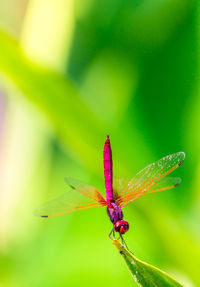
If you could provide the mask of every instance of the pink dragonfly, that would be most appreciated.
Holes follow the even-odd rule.
[[[170,177],[164,178],[169,174],[179,167],[184,160],[185,156],[184,152],[178,152],[164,157],[158,161],[149,165],[138,173],[131,179],[118,179],[113,181],[112,154],[109,136],[107,136],[104,147],[103,155],[104,161],[104,171],[105,183],[106,197],[98,190],[92,186],[71,178],[66,178],[66,181],[71,190],[55,200],[49,202],[36,210],[35,214],[40,216],[46,218],[62,215],[76,211],[92,208],[101,207],[106,207],[109,218],[113,225],[113,227],[109,235],[111,239],[111,233],[115,237],[115,232],[118,232],[123,242],[122,234],[128,232],[129,226],[128,222],[123,219],[123,215],[122,208],[131,203],[138,198],[144,195],[174,188],[180,184],[181,180],[180,178]]]

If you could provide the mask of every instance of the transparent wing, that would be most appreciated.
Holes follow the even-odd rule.
[[[151,193],[162,191],[171,189],[180,185],[181,183],[181,178],[175,177],[167,177],[160,180],[160,181],[156,183],[150,188],[145,192],[148,193],[146,192]]]
[[[173,177],[166,177],[168,178],[164,178],[160,181],[154,184],[153,187],[152,187],[145,192],[147,193],[159,192],[157,191],[167,190],[175,187],[181,184],[181,178]],[[117,200],[117,198],[121,196],[126,186],[131,180],[131,178],[122,178],[120,179],[115,179],[113,184],[114,194],[114,199]]]
[[[34,214],[38,216],[45,217],[52,217],[61,215],[69,213],[80,210],[104,206],[108,205],[102,194],[94,187],[77,180],[70,178],[66,178],[66,183],[70,186],[71,190],[52,201],[48,202],[42,206],[37,209]]]
[[[126,206],[137,198],[145,194],[149,193],[158,192],[158,191],[170,189],[180,184],[180,178],[170,178],[162,179],[165,177],[181,165],[186,155],[182,152],[179,152],[174,154],[166,156],[158,161],[149,165],[138,173],[134,178],[130,179],[122,179],[114,181],[115,198],[120,206]]]
[[[126,187],[131,180],[131,178],[121,178],[119,179],[114,179],[113,182],[113,189],[117,191],[122,192]]]

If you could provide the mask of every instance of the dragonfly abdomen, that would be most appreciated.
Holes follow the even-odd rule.
[[[113,196],[113,177],[112,160],[112,154],[110,142],[109,136],[107,136],[106,141],[104,147],[103,155],[104,161],[104,173],[105,181],[106,197],[107,201],[111,202],[114,201]]]

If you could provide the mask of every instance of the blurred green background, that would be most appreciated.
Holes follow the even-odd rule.
[[[110,134],[113,153],[115,178],[130,177],[150,163],[168,154],[183,150],[186,154],[186,162],[173,174],[182,177],[183,182],[178,188],[138,199],[124,210],[125,217],[130,223],[130,230],[125,237],[129,247],[137,257],[166,271],[186,286],[200,286],[199,268],[200,264],[200,183],[199,179],[200,165],[200,127],[199,66],[200,45],[199,41],[200,13],[198,1],[184,0],[114,0],[0,0],[0,285],[4,287],[107,286],[136,286],[108,237],[111,227],[105,209],[93,209],[46,220],[33,216],[33,209],[67,191],[63,177],[71,176],[96,186],[103,191],[104,187],[102,150],[106,135]]]

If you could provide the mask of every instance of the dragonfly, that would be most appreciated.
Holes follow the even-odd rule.
[[[103,153],[105,188],[106,196],[94,187],[81,181],[71,178],[65,178],[66,182],[70,188],[70,191],[51,201],[45,204],[36,210],[34,214],[44,218],[49,218],[70,213],[72,212],[99,207],[106,207],[108,216],[113,226],[109,236],[111,239],[115,238],[115,232],[119,235],[123,242],[124,242],[122,235],[126,233],[129,229],[129,223],[124,218],[122,208],[130,204],[138,198],[144,195],[171,189],[177,186],[181,183],[181,179],[176,177],[166,177],[179,167],[183,163],[185,156],[185,152],[179,152],[166,156],[155,162],[149,165],[136,174],[136,176],[132,178],[125,178],[113,180],[113,166],[111,145],[109,136],[107,136],[104,146]]]

